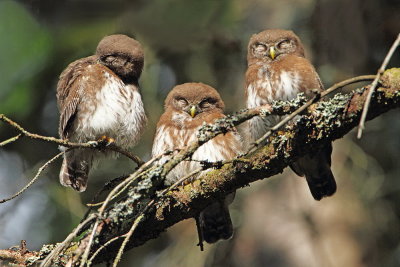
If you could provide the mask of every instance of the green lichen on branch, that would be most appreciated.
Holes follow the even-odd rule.
[[[270,177],[280,172],[292,162],[304,155],[311,152],[326,143],[342,137],[358,124],[367,92],[365,87],[348,94],[338,94],[328,100],[318,102],[312,105],[294,122],[275,132],[269,137],[266,145],[259,147],[256,151],[225,164],[221,168],[210,171],[202,179],[185,186],[181,186],[157,201],[156,205],[148,210],[129,242],[126,249],[141,245],[150,239],[155,238],[169,227],[182,220],[192,217],[212,202],[254,181]],[[154,166],[148,169],[142,178],[140,183],[128,190],[127,194],[108,207],[103,215],[91,249],[91,254],[107,242],[114,240],[94,258],[94,263],[110,260],[115,256],[123,240],[122,236],[127,233],[135,220],[148,202],[150,197],[156,195],[156,189],[155,184],[160,183],[167,173],[182,160],[190,157],[200,145],[218,134],[222,134],[237,125],[255,116],[265,116],[281,110],[283,116],[295,110],[304,103],[305,99],[299,96],[296,103],[281,102],[271,106],[250,110],[246,110],[223,119],[212,126],[204,126],[199,134],[200,140],[187,149],[177,152],[170,162],[162,166]],[[400,106],[399,69],[390,69],[382,77],[382,86],[376,90],[373,96],[367,118],[369,120],[389,110]],[[88,236],[83,235],[81,244],[85,244]],[[67,258],[69,254],[59,256]],[[60,261],[59,266],[64,265]]]
[[[293,124],[287,126],[281,131],[276,132],[270,137],[267,145],[258,149],[256,152],[225,165],[221,168],[210,172],[200,180],[188,185],[180,187],[161,200],[155,208],[151,209],[138,227],[127,248],[138,246],[151,239],[156,237],[170,226],[184,219],[190,218],[212,202],[241,187],[245,186],[254,181],[270,177],[283,171],[283,169],[298,158],[316,149],[326,143],[342,137],[352,129],[357,126],[366,96],[366,87],[349,94],[337,94],[331,99],[314,104]],[[375,93],[372,99],[368,120],[400,105],[400,88],[394,79],[385,75],[381,79],[387,79],[384,87],[380,87]],[[132,204],[127,198],[121,202],[116,204],[115,207],[126,206],[123,213],[119,207],[117,212],[113,212],[113,206],[107,215],[118,216],[115,221],[126,222],[122,225],[117,225],[119,234],[125,233],[135,217],[135,211],[139,209],[127,208]],[[241,120],[234,115],[230,116],[218,126],[208,126],[204,127],[204,132],[217,131],[222,132]],[[100,253],[95,261],[99,262],[107,259],[109,253],[115,253],[121,242],[117,240],[109,246],[106,253]],[[100,244],[116,236],[108,234],[108,230],[99,235]]]

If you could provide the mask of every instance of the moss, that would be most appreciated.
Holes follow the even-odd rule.
[[[387,88],[393,88],[400,89],[400,68],[392,68],[387,70],[386,70],[382,76],[380,81],[383,86]]]

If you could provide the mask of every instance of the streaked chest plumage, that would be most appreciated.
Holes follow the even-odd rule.
[[[95,140],[103,135],[112,137],[116,140],[116,144],[123,147],[128,147],[135,144],[138,140],[146,122],[146,118],[140,93],[138,88],[134,85],[128,84],[124,84],[122,80],[109,72],[103,69],[100,74],[99,78],[92,86],[84,88],[83,96],[77,108],[76,118],[73,123],[75,129],[70,137],[71,140],[82,141]],[[89,80],[90,70],[82,76],[82,81]]]
[[[271,68],[267,65],[260,65],[256,73],[251,81],[248,81],[247,94],[247,107],[252,108],[266,104],[270,104],[275,100],[285,100],[283,101],[294,99],[300,91],[302,81],[302,77],[296,72],[289,70],[279,70],[277,71]],[[280,116],[270,116],[263,118],[257,117],[249,120],[249,132],[250,142],[259,138],[282,119]]]
[[[242,152],[242,142],[240,136],[235,132],[230,132],[225,135],[220,135],[204,144],[193,154],[192,159],[197,160],[206,160],[210,162],[215,162],[230,159]],[[196,135],[198,130],[201,126],[194,128],[188,129],[164,125],[158,127],[154,141],[152,153],[153,157],[159,155],[169,150],[181,149],[197,139]],[[185,161],[180,163],[168,174],[165,182],[167,185],[173,183],[184,176],[197,169],[201,166],[199,162],[191,161]],[[159,162],[162,163],[166,161],[171,157],[165,157]]]

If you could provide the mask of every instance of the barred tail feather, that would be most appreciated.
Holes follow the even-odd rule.
[[[320,177],[308,176],[306,174],[306,179],[311,193],[314,199],[319,200],[320,200],[324,197],[327,197],[333,195],[336,191],[337,188],[335,180],[333,175],[330,169],[327,169],[323,175],[322,173]]]
[[[306,155],[298,160],[290,166],[295,173],[300,176],[305,176],[311,193],[315,200],[320,200],[324,197],[332,196],[336,192],[337,186],[334,177],[330,168],[331,163],[331,159],[332,145],[328,144],[316,153],[307,155]]]
[[[89,173],[92,163],[92,153],[87,153],[80,151],[72,151],[67,153],[64,157],[61,169],[59,179],[60,177],[60,182],[63,186],[70,187],[77,191],[82,192],[86,190],[87,186],[87,182]]]
[[[202,236],[204,240],[208,243],[214,243],[221,239],[230,239],[233,235],[233,227],[229,211],[227,204],[219,202],[215,202],[202,211],[199,215],[199,220],[201,231]]]

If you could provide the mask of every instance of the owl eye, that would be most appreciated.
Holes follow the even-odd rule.
[[[205,109],[211,107],[216,101],[210,98],[205,98],[207,99],[202,100],[199,106],[203,109]]]
[[[187,106],[188,104],[187,100],[183,98],[179,98],[181,97],[175,99],[175,100],[178,106],[183,107]]]
[[[110,64],[111,63],[116,59],[116,57],[112,55],[108,55],[103,57],[102,56],[102,60],[106,63]]]
[[[257,43],[254,47],[254,53],[257,54],[263,54],[267,51],[267,47],[266,45]]]
[[[277,48],[280,50],[284,50],[287,49],[292,46],[292,41],[290,40],[286,40],[288,39],[282,41],[277,44]]]

